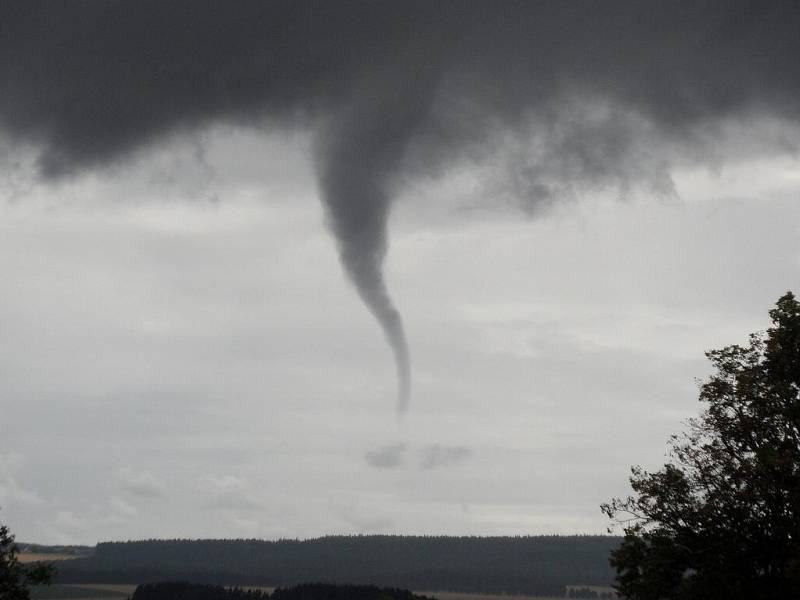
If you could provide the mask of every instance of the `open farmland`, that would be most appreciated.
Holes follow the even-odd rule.
[[[80,557],[74,554],[56,553],[20,552],[17,556],[18,560],[22,563],[42,562],[70,560]]]

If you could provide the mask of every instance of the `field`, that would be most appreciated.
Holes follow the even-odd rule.
[[[22,563],[28,563],[42,561],[54,561],[69,560],[81,557],[73,554],[46,553],[20,552],[17,556],[18,560]]]

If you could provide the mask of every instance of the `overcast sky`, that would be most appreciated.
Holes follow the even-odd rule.
[[[784,61],[795,45],[797,11],[711,3],[660,20],[629,5],[595,30],[596,5],[540,3],[542,14],[496,15],[490,4],[347,4],[319,26],[318,12],[289,9],[283,4],[247,5],[256,15],[220,16],[205,3],[194,20],[168,8],[153,30],[125,18],[124,3],[61,4],[63,14],[38,20],[35,6],[16,4],[3,18],[13,35],[0,40],[0,517],[22,541],[65,544],[154,537],[309,537],[332,533],[532,534],[606,531],[600,503],[625,493],[631,463],[656,468],[683,421],[697,413],[697,379],[708,375],[704,350],[740,342],[768,325],[767,311],[786,290],[800,291],[800,160],[797,153],[797,70]],[[221,21],[213,52],[200,49],[193,35]],[[256,6],[273,6],[287,21],[264,20]]]

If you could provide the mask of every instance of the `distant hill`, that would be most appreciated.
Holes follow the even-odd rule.
[[[71,545],[46,545],[23,542],[16,542],[19,553],[38,554],[47,554],[66,555],[78,557],[85,557],[93,554],[95,550],[94,546]]]
[[[334,583],[368,584],[385,587],[444,591],[544,595],[564,595],[566,585],[608,585],[614,577],[608,563],[609,551],[620,544],[620,538],[605,536],[459,537],[430,536],[333,536],[307,540],[157,540],[99,543],[93,555],[58,564],[57,581],[65,583],[103,582],[140,583],[183,580],[224,585],[258,585],[285,586],[311,581]]]

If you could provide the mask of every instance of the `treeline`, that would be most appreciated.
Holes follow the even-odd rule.
[[[290,588],[276,588],[271,595],[271,600],[434,600],[426,596],[415,594],[406,589],[392,588],[381,588],[370,585],[359,585],[311,583],[294,586]]]
[[[572,587],[567,591],[567,598],[574,599],[607,600],[611,600],[617,598],[616,593],[609,591],[599,591],[599,592],[588,587],[582,587],[578,588]]]
[[[604,536],[465,537],[423,536],[332,536],[308,540],[156,540],[100,543],[92,556],[59,564],[58,581],[74,583],[89,582],[120,582],[135,583],[182,580],[222,585],[254,585],[287,586],[309,581],[368,584],[384,587],[447,591],[542,595],[564,595],[567,585],[605,586],[614,579],[608,563],[609,551],[619,545],[620,538]]]
[[[237,587],[227,588],[219,585],[182,582],[164,582],[160,583],[138,585],[130,600],[340,600],[433,600],[424,596],[416,595],[407,590],[361,585],[338,585],[317,583],[300,585],[289,588],[276,588],[272,594],[258,589],[244,589]]]
[[[260,590],[242,589],[238,587],[228,588],[219,585],[184,582],[161,582],[159,583],[144,584],[138,586],[129,600],[265,600],[269,598],[269,594]]]

